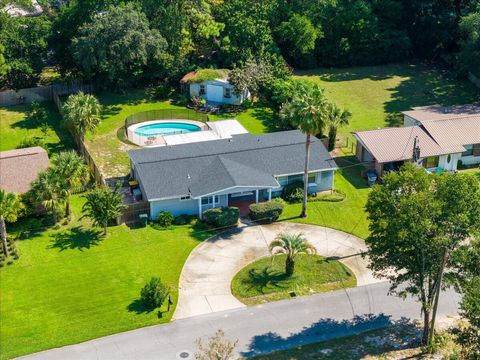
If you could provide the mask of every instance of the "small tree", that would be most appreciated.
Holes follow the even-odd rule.
[[[153,309],[160,307],[164,303],[168,296],[170,291],[168,287],[163,283],[159,277],[152,277],[148,283],[142,288],[141,293],[141,300],[148,308]]]
[[[307,217],[308,176],[311,139],[311,137],[321,133],[326,124],[328,104],[323,91],[318,85],[305,85],[301,84],[298,88],[298,92],[294,97],[292,101],[283,105],[280,114],[283,118],[287,118],[297,128],[306,135],[305,152],[304,181],[304,194],[301,217]]]
[[[370,223],[370,236],[366,241],[369,251],[370,267],[376,275],[388,278],[391,283],[390,291],[405,298],[408,294],[419,298],[424,318],[423,342],[432,344],[435,319],[435,312],[443,282],[442,276],[444,268],[449,264],[452,252],[463,242],[473,235],[480,225],[480,184],[473,176],[449,173],[438,176],[429,175],[411,164],[405,164],[399,172],[392,172],[384,175],[382,186],[375,186],[370,194],[366,206]]]
[[[307,254],[316,254],[316,249],[313,245],[308,242],[302,233],[295,234],[291,233],[279,233],[273,242],[269,244],[269,249],[272,255],[281,254],[286,254],[285,272],[287,276],[293,275],[295,267],[295,256],[302,253]]]
[[[107,227],[109,223],[119,217],[126,206],[123,203],[121,194],[119,192],[117,187],[113,190],[108,187],[98,187],[88,193],[85,197],[87,200],[82,209],[86,216],[90,218],[93,222],[96,225],[103,228],[105,236],[107,233]]]
[[[2,249],[5,256],[8,256],[7,237],[7,231],[5,222],[15,222],[23,208],[23,206],[17,195],[13,193],[9,193],[2,189],[0,189],[0,234],[2,245]]]
[[[53,160],[54,170],[62,181],[62,185],[66,193],[65,202],[65,216],[70,216],[70,198],[72,191],[88,183],[89,179],[89,171],[82,157],[78,155],[75,151],[66,151],[58,154]]]
[[[99,125],[100,121],[101,105],[95,96],[90,94],[85,94],[82,92],[77,93],[69,96],[63,107],[65,115],[65,120],[67,124],[76,134],[82,141],[87,131],[92,131]]]
[[[61,206],[65,203],[66,194],[64,186],[62,182],[64,180],[51,167],[43,172],[39,173],[37,179],[32,183],[30,191],[34,200],[45,208],[52,215],[55,225],[58,221],[58,216]]]
[[[221,330],[217,330],[216,334],[208,338],[208,343],[204,344],[202,339],[197,339],[196,342],[199,351],[195,353],[195,360],[230,360],[234,358],[234,351],[238,344],[238,340],[232,341],[225,339],[225,333]]]
[[[331,103],[328,108],[327,118],[328,130],[328,151],[334,150],[335,146],[338,127],[348,125],[351,114],[349,111],[344,110],[340,108],[335,104]]]

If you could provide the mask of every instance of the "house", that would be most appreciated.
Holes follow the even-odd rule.
[[[436,106],[417,107],[403,113],[404,117],[404,127],[398,128],[387,128],[357,132],[353,133],[357,140],[356,157],[361,162],[369,169],[373,170],[380,175],[385,171],[396,170],[405,162],[415,161],[429,171],[456,171],[459,165],[468,166],[480,164],[480,105],[469,105],[446,107]]]
[[[46,169],[51,165],[46,150],[38,146],[28,148],[5,151],[0,152],[0,188],[9,192],[20,194],[27,192],[30,188],[30,184],[37,178],[38,173]]]
[[[213,104],[221,104],[240,105],[251,96],[247,89],[238,93],[232,84],[230,84],[228,80],[228,70],[222,69],[200,69],[196,71],[188,73],[180,80],[181,86],[185,89],[187,89],[191,97],[199,97]]]
[[[131,177],[137,181],[143,197],[150,204],[150,218],[155,219],[161,211],[169,211],[175,215],[186,214],[201,216],[204,211],[210,208],[232,206],[239,203],[264,201],[280,195],[284,186],[294,181],[303,179],[305,148],[305,136],[297,130],[260,135],[242,134],[233,135],[227,139],[223,139],[128,151],[131,169]],[[311,146],[309,192],[313,193],[332,189],[334,184],[334,172],[338,167],[319,139],[313,138]]]

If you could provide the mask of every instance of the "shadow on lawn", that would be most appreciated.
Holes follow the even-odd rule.
[[[269,332],[261,335],[257,335],[252,338],[247,350],[241,353],[242,356],[247,357],[269,353],[274,351],[290,349],[306,344],[329,340],[340,337],[355,335],[364,332],[388,327],[393,325],[406,326],[413,325],[409,319],[403,318],[397,321],[392,320],[389,315],[381,314],[376,315],[372,314],[367,314],[360,316],[356,316],[349,320],[338,321],[330,318],[321,319],[298,332],[284,338],[275,332]],[[318,358],[322,358],[321,353]],[[409,346],[414,346],[414,343]],[[329,359],[329,356],[324,357]]]
[[[102,239],[102,232],[98,230],[90,229],[85,229],[79,225],[68,230],[52,235],[53,240],[49,247],[50,248],[57,248],[61,251],[72,249],[77,249],[81,251],[85,249],[89,249],[93,246],[98,245]]]
[[[133,312],[137,314],[141,314],[150,313],[156,309],[154,308],[149,307],[140,299],[136,299],[126,307],[129,312]]]
[[[335,161],[340,169],[338,170],[349,183],[357,189],[363,189],[368,188],[367,181],[362,177],[362,173],[365,169],[363,165],[357,160],[355,156],[344,156],[340,157],[336,157]]]
[[[250,269],[248,273],[248,278],[242,280],[243,285],[247,286],[248,290],[253,289],[260,293],[265,294],[264,290],[268,288],[272,288],[285,289],[287,286],[279,284],[289,278],[285,273],[273,269],[269,266],[265,266],[264,268],[260,269]]]

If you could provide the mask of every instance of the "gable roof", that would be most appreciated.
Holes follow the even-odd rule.
[[[36,178],[38,173],[46,169],[50,166],[48,155],[45,149],[38,147],[33,147],[0,152],[0,188],[9,192],[20,193],[25,193],[30,189],[30,185]]]
[[[480,105],[476,104],[467,104],[465,105],[456,105],[447,107],[438,105],[434,105],[418,107],[415,107],[410,110],[402,112],[403,114],[412,118],[422,123],[423,124],[428,121],[455,119],[463,118],[473,116],[480,116]]]
[[[189,195],[196,197],[202,196],[237,186],[264,187],[277,187],[278,183],[273,176],[302,173],[304,165],[305,137],[300,131],[295,130],[261,135],[241,134],[232,136],[232,138],[147,149],[127,151],[148,200],[162,199]],[[319,140],[315,138],[312,140],[310,164],[311,171],[317,171],[337,168],[335,162]]]
[[[410,160],[413,156],[414,141],[417,139],[421,157],[437,156],[453,152],[460,152],[465,151],[463,147],[447,150],[443,148],[436,142],[419,126],[408,126],[410,127],[392,128],[387,128],[358,132],[353,133],[357,139],[372,155],[380,163]]]

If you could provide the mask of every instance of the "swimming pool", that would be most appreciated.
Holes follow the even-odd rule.
[[[163,122],[153,123],[146,125],[137,127],[134,131],[134,133],[140,136],[144,136],[169,135],[180,134],[194,132],[201,130],[200,126],[188,123],[180,122]]]

